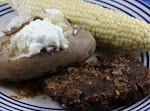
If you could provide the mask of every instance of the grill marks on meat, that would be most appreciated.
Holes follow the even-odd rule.
[[[98,111],[109,110],[110,106],[115,105],[119,105],[130,104],[134,103],[150,93],[150,83],[149,78],[150,74],[147,69],[143,66],[143,64],[136,59],[132,57],[128,54],[120,54],[108,55],[104,54],[106,55],[101,55],[97,57],[98,61],[94,62],[86,63],[83,64],[77,68],[71,67],[73,68],[69,68],[65,71],[57,75],[55,75],[45,80],[45,87],[46,93],[60,103],[65,105],[69,111]]]

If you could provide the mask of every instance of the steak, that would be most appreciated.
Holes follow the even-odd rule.
[[[77,67],[73,67],[69,68],[62,72],[58,74],[48,78],[45,80],[44,87],[46,94],[51,97],[58,102],[69,111],[105,111],[109,110],[110,107],[116,105],[127,105],[132,104],[138,101],[147,95],[150,94],[150,71],[144,67],[144,66],[139,60],[127,53],[120,53],[116,54],[105,54],[97,56],[97,61],[87,62],[89,63],[83,63],[81,66]]]

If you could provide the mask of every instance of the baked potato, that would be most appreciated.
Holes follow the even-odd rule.
[[[77,34],[68,33],[66,37],[70,43],[68,48],[64,50],[56,51],[51,54],[43,50],[38,54],[34,55],[33,55],[30,57],[23,57],[14,60],[10,59],[6,50],[6,44],[8,44],[9,38],[9,36],[4,36],[0,38],[0,80],[11,81],[19,81],[26,80],[42,76],[44,76],[56,73],[56,72],[68,67],[77,65],[84,61],[90,57],[94,51],[96,47],[96,43],[94,37],[89,32],[84,30],[85,29],[81,29]]]

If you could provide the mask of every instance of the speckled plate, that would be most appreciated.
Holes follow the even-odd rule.
[[[33,99],[31,98],[25,98],[18,100],[16,100],[10,97],[10,95],[14,95],[13,89],[0,86],[0,110],[5,111],[58,111],[63,110],[65,111],[59,104],[48,97],[45,99],[42,98],[45,96],[38,96]],[[147,4],[141,0],[86,0],[86,1],[103,6],[104,7],[119,11],[123,13],[125,13],[129,15],[145,21],[145,22],[150,23],[150,5]],[[150,95],[145,98],[131,106],[124,106],[117,108],[111,109],[112,111],[116,111],[120,110],[125,111],[150,111]],[[7,4],[0,4],[0,29],[3,30],[12,17],[16,16],[16,12]],[[148,53],[139,53],[138,56],[140,60],[144,63],[145,67],[146,67],[150,68],[150,52],[146,52]],[[0,37],[2,34],[2,32],[0,32]]]

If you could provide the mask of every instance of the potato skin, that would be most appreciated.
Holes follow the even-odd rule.
[[[8,57],[8,56],[5,51],[5,48],[2,48],[0,54],[0,78],[1,80],[10,81],[19,81],[26,80],[42,76],[47,75],[53,74],[54,73],[61,69],[65,68],[79,64],[87,59],[92,55],[95,50],[96,46],[96,42],[94,38],[89,32],[82,29],[76,35],[68,34],[67,36],[68,40],[70,43],[68,48],[64,50],[62,50],[58,52],[54,52],[54,54],[51,54],[43,51],[40,53],[36,55],[34,55],[30,57],[25,57],[15,60],[10,60]],[[2,42],[1,40],[0,44]]]

